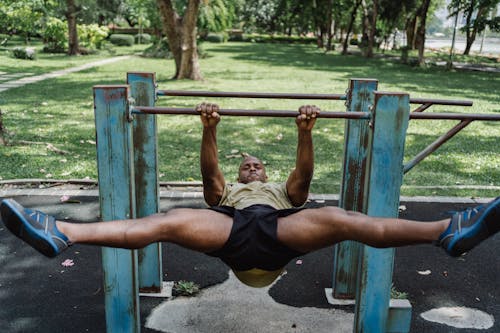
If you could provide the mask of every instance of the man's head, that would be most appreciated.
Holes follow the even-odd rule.
[[[267,177],[264,166],[261,160],[253,156],[246,156],[240,165],[239,170],[238,182],[246,184],[251,182],[256,181],[266,182],[268,177]]]

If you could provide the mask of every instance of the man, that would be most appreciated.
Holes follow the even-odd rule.
[[[59,254],[72,244],[86,244],[133,249],[141,248],[153,242],[170,242],[220,258],[231,268],[242,282],[255,287],[267,286],[280,275],[285,265],[294,257],[346,240],[355,240],[371,246],[381,248],[433,242],[442,247],[452,256],[459,256],[500,230],[500,196],[486,205],[455,213],[451,219],[423,223],[404,219],[370,217],[361,213],[346,211],[338,207],[304,208],[308,195],[314,164],[312,130],[320,110],[314,106],[304,106],[300,108],[296,121],[298,136],[296,166],[284,184],[268,183],[264,165],[257,157],[247,156],[240,165],[238,183],[233,185],[227,184],[218,165],[216,131],[220,118],[217,105],[203,103],[195,108],[200,114],[203,129],[200,158],[204,197],[209,209],[194,209],[182,208],[138,219],[80,224],[63,222],[43,213],[24,208],[12,199],[2,201],[0,209],[3,222],[9,230],[46,256],[53,257]]]

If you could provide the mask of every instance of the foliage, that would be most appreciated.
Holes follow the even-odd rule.
[[[206,35],[210,32],[224,32],[232,27],[236,19],[235,12],[237,4],[235,1],[225,0],[212,0],[210,1],[202,2],[199,11],[198,22],[197,26],[201,36]]]
[[[227,42],[228,38],[228,35],[224,33],[209,33],[204,39],[209,42],[218,43],[222,43]]]
[[[172,58],[172,54],[169,47],[167,38],[161,38],[155,42],[150,46],[143,51],[142,55],[145,57],[151,58],[170,59]]]
[[[0,4],[0,23],[5,31],[12,32],[24,35],[27,43],[30,37],[36,34],[37,30],[41,25],[41,20],[43,16],[42,4],[42,0],[35,1],[21,0],[23,1],[3,0]]]
[[[54,17],[50,17],[46,23],[45,28],[43,32],[43,39],[46,44],[44,51],[53,52],[64,52],[68,41],[68,28],[67,23],[59,19]]]
[[[36,56],[36,52],[34,48],[28,47],[16,47],[12,49],[12,53],[15,58],[20,59],[35,60]]]
[[[149,44],[150,43],[152,39],[150,34],[144,33],[140,33],[142,34],[136,34],[134,37],[135,43],[137,44],[141,44],[141,43],[145,44]]]
[[[95,24],[90,24],[88,25],[77,25],[79,41],[80,46],[93,50],[94,49],[101,49],[103,41],[108,37],[109,28]],[[133,37],[132,39],[132,44],[125,44],[130,46],[133,45]]]
[[[200,289],[199,285],[191,281],[180,280],[175,282],[173,288],[173,295],[178,296],[194,296],[199,293]]]
[[[130,46],[134,45],[134,36],[125,34],[112,34],[111,36],[110,34],[109,41],[113,44],[119,46]]]

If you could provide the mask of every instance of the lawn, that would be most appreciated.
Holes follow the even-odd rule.
[[[92,93],[92,86],[99,84],[123,84],[127,71],[155,71],[160,89],[279,92],[342,93],[346,90],[349,78],[378,78],[380,90],[409,92],[411,97],[421,97],[445,99],[468,99],[474,102],[473,107],[434,107],[425,112],[498,113],[500,80],[498,73],[463,72],[449,72],[437,67],[419,68],[403,65],[393,59],[385,58],[366,59],[356,55],[342,56],[335,52],[326,54],[317,50],[314,46],[273,44],[228,43],[224,44],[203,44],[208,56],[200,61],[204,81],[170,80],[174,70],[173,61],[135,57],[105,66],[91,69],[0,93],[0,103],[7,140],[12,145],[0,146],[0,179],[38,178],[59,179],[97,178]],[[488,186],[500,186],[500,122],[474,122],[445,145],[405,175],[402,195],[440,195],[489,197],[498,195],[498,190]],[[257,155],[266,162],[270,179],[276,181],[285,179],[294,164],[296,141],[295,125],[292,119],[250,118],[228,118],[221,121],[218,132],[221,167],[229,181],[235,180],[239,159],[233,157],[235,151]],[[197,181],[201,179],[198,164],[200,133],[200,125],[197,117],[165,116],[159,119],[160,173],[162,181]],[[313,193],[338,193],[341,178],[344,121],[319,119],[314,131],[316,166],[312,187]],[[405,160],[409,159],[454,125],[455,121],[414,121],[409,124]],[[346,109],[342,101],[323,102],[284,100],[250,100],[229,98],[205,100],[219,103],[221,107],[263,109],[297,109],[302,103],[317,103],[323,110],[340,111]],[[4,54],[0,54],[0,71],[10,71],[14,63],[18,71],[51,70],[64,67],[73,62],[88,61],[87,57],[46,56],[35,61],[15,61]],[[161,105],[194,107],[202,99],[161,97],[156,104]],[[47,142],[65,154],[47,148]],[[455,185],[477,187],[473,190],[460,188]],[[101,54],[91,57],[98,58],[110,55]],[[428,186],[443,186],[439,190]]]

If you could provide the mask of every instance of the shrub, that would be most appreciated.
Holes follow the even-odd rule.
[[[36,54],[36,53],[34,48],[24,47],[16,47],[11,51],[13,52],[13,56],[18,59],[22,59],[35,60]]]
[[[351,38],[349,42],[350,45],[358,45],[359,43],[357,38]]]
[[[209,33],[206,37],[206,41],[216,43],[223,43],[227,41],[227,35],[223,33]]]
[[[172,55],[169,47],[167,38],[162,38],[144,50],[142,56],[150,58],[154,58],[171,59]]]
[[[130,46],[134,45],[134,38],[132,35],[120,34],[112,34],[109,39],[112,44],[119,46]]]
[[[50,17],[47,22],[45,29],[42,36],[45,44],[46,44],[43,49],[44,52],[63,53],[67,44],[68,38],[68,28],[66,23],[58,18]]]
[[[92,24],[88,25],[77,25],[78,32],[79,42],[81,46],[90,49],[101,49],[103,41],[107,38],[109,32],[108,28],[104,26],[100,26],[96,24]],[[133,39],[132,42],[133,45]]]
[[[151,39],[151,35],[146,33],[141,33],[143,34],[136,34],[134,37],[136,45],[137,44],[147,44],[151,43],[152,37]]]
[[[229,41],[236,41],[240,42],[245,40],[244,35],[242,30],[241,30],[234,29],[229,31]]]

